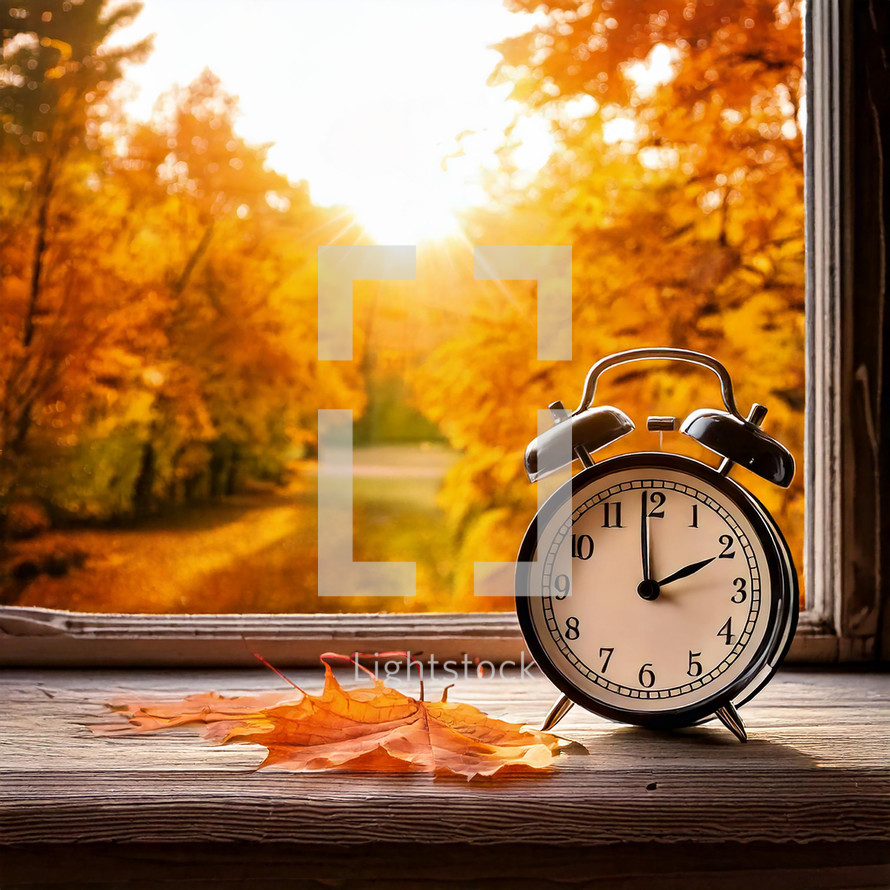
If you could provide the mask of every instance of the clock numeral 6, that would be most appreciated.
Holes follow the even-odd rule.
[[[558,600],[563,600],[569,595],[570,583],[568,575],[564,574],[559,574],[554,580],[554,587],[557,592],[555,598]]]
[[[732,548],[735,542],[731,535],[724,534],[719,537],[719,543],[725,547],[719,555],[720,558],[735,558],[735,552]]]
[[[747,599],[746,580],[743,578],[737,578],[732,582],[736,589],[736,593],[731,597],[731,601],[738,604],[742,603]]]
[[[574,616],[569,616],[566,621],[566,630],[565,635],[567,640],[573,641],[578,639],[580,635],[579,624],[579,619]]]
[[[577,535],[573,534],[571,537],[571,553],[573,558],[577,558],[583,560],[587,560],[592,557],[594,550],[594,542],[591,536],[586,534]]]
[[[644,688],[651,688],[655,683],[656,678],[654,673],[651,669],[653,664],[647,663],[641,667],[638,677],[640,685]]]
[[[699,652],[694,652],[690,650],[689,653],[689,666],[687,672],[688,676],[693,677],[701,676],[703,668],[701,663],[697,659],[703,653]]]

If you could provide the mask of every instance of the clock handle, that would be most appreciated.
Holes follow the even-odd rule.
[[[590,407],[593,402],[598,378],[604,371],[615,366],[636,361],[663,360],[692,363],[709,369],[717,376],[720,382],[722,397],[727,410],[741,420],[745,420],[736,407],[731,378],[725,367],[717,360],[706,354],[685,349],[669,347],[649,347],[622,351],[603,358],[591,367],[586,378],[581,402],[574,415]]]

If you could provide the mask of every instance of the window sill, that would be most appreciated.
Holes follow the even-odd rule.
[[[315,666],[324,651],[355,652],[391,651],[434,652],[439,660],[481,657],[497,663],[529,656],[514,612],[488,613],[223,614],[169,615],[80,613],[29,607],[0,607],[0,667],[162,667],[173,663],[184,667],[242,667],[256,664],[244,640],[278,666]],[[786,662],[813,664],[874,661],[874,637],[837,637],[819,616],[802,613]]]
[[[245,745],[214,747],[187,731],[113,739],[94,737],[85,724],[106,715],[103,702],[129,691],[147,699],[212,689],[227,693],[273,688],[277,680],[261,671],[0,671],[0,823],[0,857],[19,875],[58,867],[59,858],[33,852],[90,843],[96,851],[109,844],[205,849],[201,845],[237,841],[247,862],[252,843],[276,842],[308,851],[320,862],[325,845],[415,850],[418,844],[435,844],[439,850],[514,850],[510,862],[536,848],[534,861],[543,867],[546,846],[563,864],[588,850],[593,858],[621,843],[624,856],[636,849],[696,849],[696,862],[750,869],[752,850],[782,850],[783,868],[813,868],[851,859],[837,884],[811,882],[808,886],[875,886],[890,883],[890,767],[887,756],[890,678],[880,674],[786,669],[743,711],[751,741],[743,746],[717,724],[667,735],[607,723],[575,708],[558,730],[588,747],[589,756],[564,756],[551,777],[478,783],[432,780],[431,776],[253,771],[262,759],[262,749]],[[537,723],[556,696],[547,680],[461,680],[450,693],[452,699],[474,703],[496,716]],[[293,673],[295,682],[318,688],[321,671]],[[866,869],[871,884],[852,884],[850,869]],[[629,860],[639,869],[648,859],[642,852]],[[787,851],[806,843],[806,857]],[[231,858],[237,848],[212,846]],[[334,869],[341,854],[333,851],[328,865]],[[76,848],[81,861],[88,848]]]

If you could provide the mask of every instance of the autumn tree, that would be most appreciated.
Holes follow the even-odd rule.
[[[91,385],[100,352],[111,349],[119,328],[116,286],[111,280],[94,281],[94,267],[104,265],[102,227],[97,225],[109,203],[102,187],[115,112],[111,94],[126,62],[140,60],[150,48],[150,41],[109,49],[107,39],[134,17],[141,4],[129,3],[110,8],[98,0],[77,3],[35,2],[3,3],[0,7],[3,46],[0,85],[0,159],[5,173],[0,188],[0,327],[3,347],[0,357],[0,488],[4,500],[28,488],[29,469],[46,465],[48,453],[68,445],[71,425],[79,423],[93,394]]]
[[[150,42],[108,51],[106,39],[139,12],[140,4],[125,4],[108,11],[103,0],[86,0],[80,4],[47,2],[3,3],[0,10],[3,32],[3,67],[6,75],[0,84],[0,161],[4,168],[2,227],[0,241],[6,260],[3,271],[7,299],[3,308],[3,324],[12,336],[4,337],[5,390],[0,417],[0,435],[5,450],[20,453],[34,421],[34,408],[58,382],[62,361],[57,334],[45,324],[48,317],[66,312],[73,286],[64,261],[64,243],[75,223],[73,207],[93,185],[103,140],[100,119],[108,109],[109,95],[124,62],[144,56]]]
[[[316,321],[315,262],[317,244],[337,242],[341,212],[313,206],[305,183],[292,183],[268,166],[265,146],[248,145],[236,130],[237,102],[210,72],[162,97],[149,122],[128,122],[112,99],[123,62],[140,58],[149,45],[111,50],[105,41],[138,11],[138,5],[113,6],[91,1],[82,3],[4,6],[4,49],[0,93],[3,133],[0,150],[8,174],[0,185],[0,261],[2,265],[2,353],[0,357],[0,466],[3,477],[0,506],[31,496],[65,516],[108,516],[149,511],[160,505],[231,492],[249,474],[280,479],[287,463],[315,436],[316,406],[352,403],[359,384],[352,368],[318,370],[315,360]]]
[[[134,488],[134,502],[141,511],[164,491],[201,486],[211,495],[233,492],[239,467],[276,476],[296,446],[314,437],[315,409],[327,399],[342,400],[355,386],[354,371],[340,368],[320,377],[315,359],[316,323],[316,245],[334,237],[328,227],[335,213],[312,206],[305,183],[294,185],[266,165],[266,146],[250,146],[235,132],[236,102],[209,71],[193,83],[162,98],[152,122],[136,130],[121,165],[131,178],[131,192],[139,198],[138,227],[126,240],[135,264],[142,262],[158,293],[157,311],[150,329],[157,348],[141,353],[152,365],[149,383],[153,390],[153,401]],[[156,259],[161,245],[161,268]]]
[[[475,290],[473,314],[458,339],[443,347],[417,382],[426,411],[467,454],[453,472],[443,496],[464,547],[463,566],[475,559],[510,559],[534,504],[518,456],[535,431],[534,410],[559,397],[569,402],[579,396],[584,373],[595,360],[615,350],[646,345],[673,345],[709,352],[725,362],[736,379],[742,406],[759,399],[771,408],[766,427],[802,460],[803,430],[804,239],[802,142],[798,116],[803,89],[800,6],[783,0],[594,0],[559,2],[509,0],[515,12],[536,12],[534,28],[497,46],[502,56],[492,81],[509,84],[527,114],[543,115],[551,124],[555,150],[545,169],[531,181],[511,163],[510,138],[505,143],[502,168],[491,183],[492,206],[467,217],[467,231],[473,243],[573,245],[573,362],[536,362],[535,297],[530,286],[504,282]],[[638,420],[638,431],[617,449],[655,449],[658,443],[644,430],[646,413],[684,413],[720,399],[709,376],[676,369],[632,370],[606,382],[604,393]],[[778,515],[799,555],[803,536],[802,472],[789,496],[747,475],[745,480]],[[702,450],[678,437],[665,445],[703,458]]]

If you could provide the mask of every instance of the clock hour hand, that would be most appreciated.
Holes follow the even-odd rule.
[[[679,579],[687,577],[702,569],[718,557],[715,556],[686,566],[682,568],[663,579],[656,582],[660,587]]]

